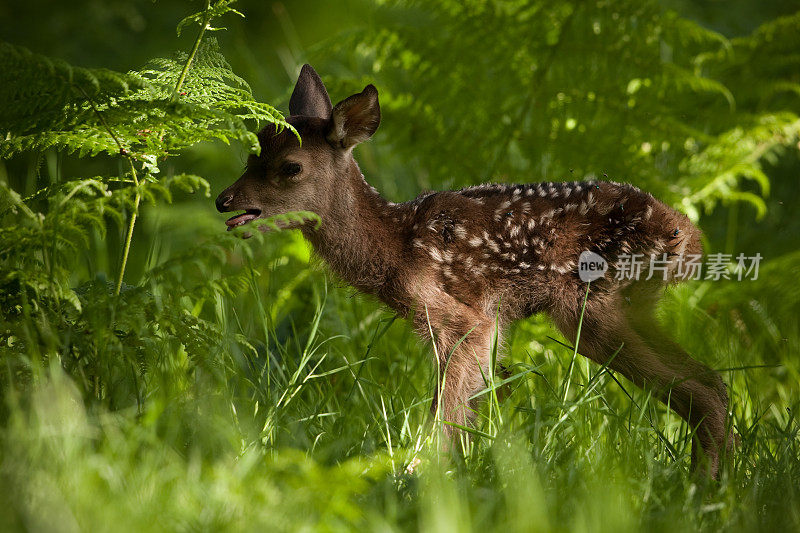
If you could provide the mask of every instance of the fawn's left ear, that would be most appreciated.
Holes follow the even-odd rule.
[[[289,102],[290,115],[298,115],[328,119],[331,115],[332,107],[331,102],[326,89],[321,79],[314,69],[306,63],[302,68]]]
[[[331,128],[327,138],[330,143],[341,148],[348,149],[370,138],[376,131],[380,123],[380,109],[377,89],[371,84],[366,86],[362,92],[351,96],[340,102],[333,108]]]

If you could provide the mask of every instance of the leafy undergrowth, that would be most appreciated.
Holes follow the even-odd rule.
[[[489,9],[443,0],[426,16],[444,28],[438,33],[405,24],[403,1],[375,11],[404,23],[368,37],[355,32],[337,44],[377,73],[384,67],[389,154],[363,146],[365,163],[378,158],[426,181],[452,171],[454,187],[491,177],[530,180],[572,174],[574,153],[586,156],[575,176],[606,169],[658,193],[702,221],[712,251],[734,243],[737,231],[765,256],[758,282],[696,282],[672,289],[662,309],[664,323],[696,358],[723,372],[732,401],[732,421],[742,444],[715,484],[689,474],[690,436],[687,426],[622,378],[573,355],[542,317],[516,324],[505,340],[507,374],[489,376],[474,439],[456,454],[443,451],[439,424],[429,413],[433,384],[430,353],[404,324],[373,302],[329,281],[298,233],[274,231],[243,241],[209,213],[211,185],[203,177],[226,165],[209,140],[230,142],[246,151],[259,124],[288,127],[274,107],[258,102],[205,33],[219,16],[236,14],[229,0],[215,0],[180,24],[199,26],[191,52],[154,60],[141,70],[124,73],[78,67],[0,43],[0,60],[8,79],[0,92],[0,231],[0,494],[0,526],[5,530],[279,530],[578,531],[797,530],[800,526],[800,441],[795,413],[800,406],[799,256],[780,232],[790,233],[800,199],[795,185],[798,121],[795,112],[798,15],[769,23],[751,37],[729,41],[646,2],[602,4],[525,2]],[[752,204],[767,221],[753,228],[732,209],[721,224],[712,208]],[[316,215],[299,211],[267,222],[273,230]],[[413,188],[410,178],[400,188],[385,177],[381,190]],[[424,165],[406,164],[410,152],[425,155]],[[565,95],[579,71],[586,82]],[[779,202],[765,199],[769,186],[778,191]]]
[[[548,337],[555,334],[548,324],[534,319],[518,325],[508,338],[510,377],[495,377],[500,410],[484,405],[478,427],[482,433],[461,455],[441,452],[436,424],[427,413],[432,387],[428,353],[402,322],[344,288],[325,288],[324,276],[308,262],[307,249],[297,235],[281,234],[233,245],[226,260],[244,263],[242,285],[209,301],[215,335],[206,339],[208,353],[191,360],[169,348],[169,339],[143,347],[148,371],[140,384],[123,375],[125,364],[114,370],[118,383],[101,373],[106,389],[98,396],[55,366],[28,361],[29,384],[9,389],[0,474],[3,493],[16,495],[0,512],[5,527],[57,530],[300,530],[445,530],[583,531],[790,530],[800,524],[800,443],[796,419],[798,331],[788,323],[777,324],[790,345],[775,354],[777,365],[728,371],[735,425],[743,443],[718,484],[699,481],[688,472],[688,429],[626,381],[583,361],[576,361],[566,402],[562,392],[572,352]],[[713,317],[694,304],[699,286],[675,289],[663,308],[684,310],[667,321],[684,343],[717,368],[747,367],[758,344],[773,342],[765,335],[747,340],[748,316],[728,325],[723,309]],[[221,277],[208,260],[181,271],[180,284]],[[261,277],[247,264],[271,264]],[[287,289],[306,298],[285,298]]]

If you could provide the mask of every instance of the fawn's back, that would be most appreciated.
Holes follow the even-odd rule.
[[[578,275],[578,258],[583,251],[591,250],[603,258],[613,267],[608,274],[594,282],[593,290],[599,293],[616,290],[625,280],[616,280],[613,268],[620,256],[639,254],[643,257],[700,253],[699,232],[686,217],[631,185],[608,182],[585,181],[581,182],[554,182],[524,185],[481,185],[460,190],[425,194],[411,202],[386,205],[387,215],[405,237],[402,249],[394,250],[398,256],[407,257],[410,277],[424,271],[443,292],[470,306],[491,312],[499,306],[505,318],[513,320],[542,311],[553,311],[561,306],[574,305],[582,299],[585,289]]]

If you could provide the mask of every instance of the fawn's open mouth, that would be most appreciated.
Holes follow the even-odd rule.
[[[244,213],[234,216],[228,219],[225,223],[228,227],[228,231],[230,231],[236,227],[246,224],[249,222],[258,218],[261,216],[261,209],[247,209]]]

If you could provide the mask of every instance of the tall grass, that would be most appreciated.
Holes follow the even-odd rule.
[[[688,473],[689,430],[647,395],[604,368],[573,359],[574,350],[548,338],[557,336],[546,322],[534,319],[517,325],[506,338],[510,378],[490,377],[473,444],[456,457],[441,451],[428,409],[434,384],[429,353],[406,326],[370,300],[326,282],[324,271],[309,263],[307,249],[297,235],[277,233],[254,245],[238,243],[225,259],[247,273],[240,292],[216,294],[200,307],[221,333],[216,351],[201,360],[183,360],[157,346],[148,347],[152,367],[138,385],[141,404],[114,405],[89,397],[56,365],[33,369],[29,386],[13,382],[7,391],[0,482],[8,503],[0,512],[5,529],[80,530],[245,530],[398,530],[629,531],[742,530],[790,530],[800,525],[800,454],[798,439],[796,380],[775,378],[786,371],[796,377],[796,362],[784,360],[781,367],[729,370],[734,421],[743,445],[718,484],[700,482]],[[665,306],[665,322],[687,346],[715,367],[747,366],[750,349],[724,320],[706,315],[691,303],[698,286],[673,290]],[[223,274],[203,263],[182,273],[182,284]],[[296,297],[284,297],[288,286]]]

